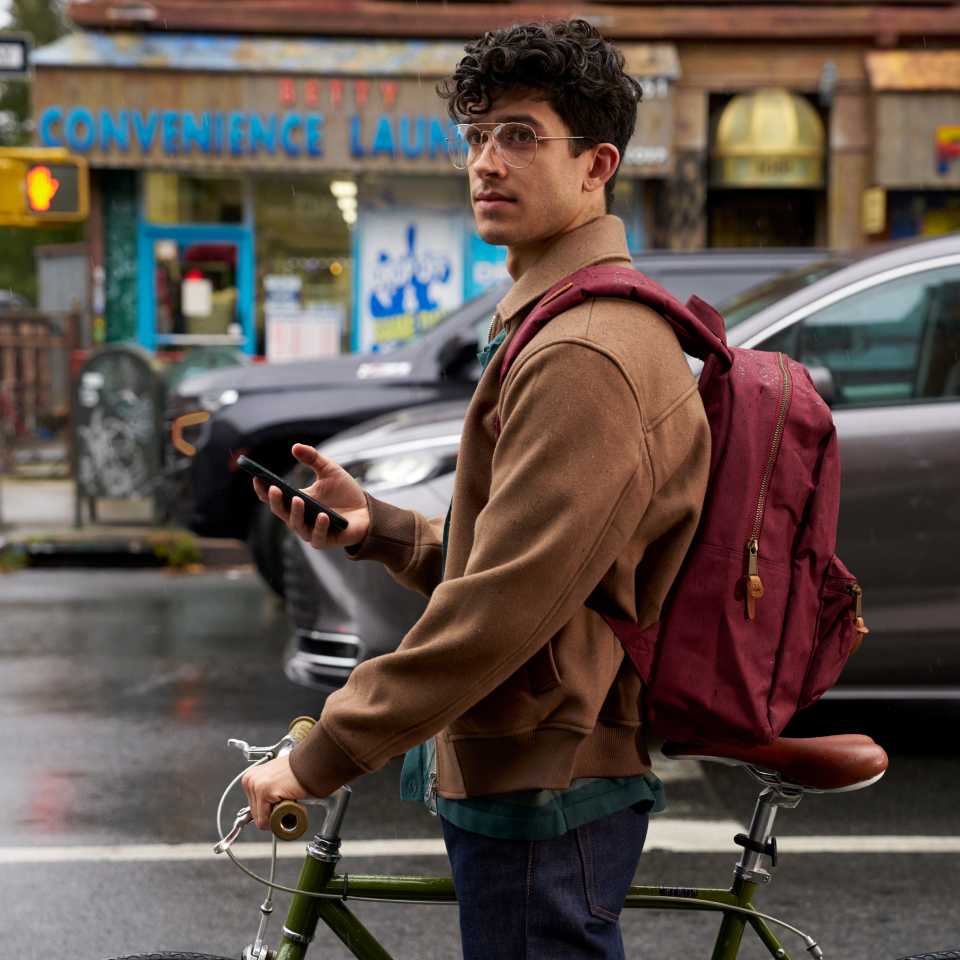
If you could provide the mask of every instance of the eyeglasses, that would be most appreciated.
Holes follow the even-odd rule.
[[[494,149],[507,165],[516,168],[524,168],[530,165],[536,156],[540,141],[559,140],[578,140],[587,138],[580,136],[552,137],[540,136],[529,124],[512,121],[494,125],[492,130],[482,129],[477,125],[465,123],[456,125],[452,136],[446,139],[449,158],[456,169],[464,169],[475,162],[482,154],[488,139],[492,141]]]

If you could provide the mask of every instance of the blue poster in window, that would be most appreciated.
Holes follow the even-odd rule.
[[[463,220],[447,213],[395,210],[390,212],[364,211],[360,217],[357,261],[359,268],[354,349],[387,349],[431,328],[447,313],[463,302]]]
[[[503,246],[495,246],[485,242],[475,231],[471,230],[468,243],[468,257],[465,290],[466,299],[473,298],[494,284],[505,283],[510,280],[506,267],[507,248]]]

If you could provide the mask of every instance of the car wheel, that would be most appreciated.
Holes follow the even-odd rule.
[[[249,530],[248,542],[257,571],[268,586],[280,597],[284,597],[283,560],[283,544],[286,538],[291,535],[287,528],[270,510],[266,504],[257,502]]]

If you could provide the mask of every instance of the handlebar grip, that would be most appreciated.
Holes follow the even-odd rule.
[[[288,736],[298,743],[305,739],[308,734],[315,724],[316,720],[307,716],[299,716],[290,722],[288,730]]]
[[[279,840],[290,841],[300,838],[306,831],[308,827],[308,815],[305,806],[290,800],[284,800],[274,806],[271,812],[270,821],[270,830]]]

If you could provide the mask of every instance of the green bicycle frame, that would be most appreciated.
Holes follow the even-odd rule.
[[[335,863],[315,859],[308,854],[298,881],[299,890],[322,893],[324,898],[300,894],[294,895],[285,923],[282,941],[276,953],[276,960],[304,960],[320,919],[330,928],[357,960],[394,960],[346,904],[349,898],[365,898],[410,903],[456,903],[456,896],[451,877],[425,877],[334,875]],[[790,956],[778,941],[763,918],[757,914],[752,902],[758,883],[736,878],[731,889],[631,886],[624,904],[624,908],[708,911],[723,913],[723,917],[710,960],[736,960],[745,930],[749,924],[772,956],[779,960],[790,960]]]

